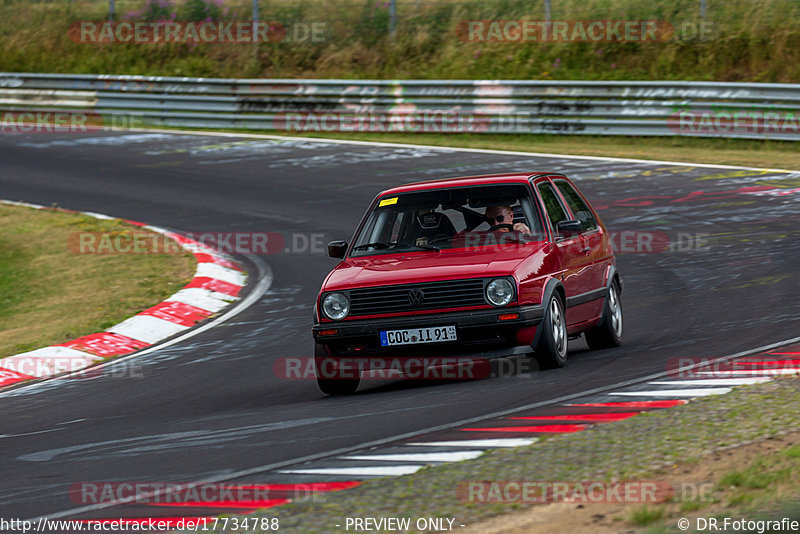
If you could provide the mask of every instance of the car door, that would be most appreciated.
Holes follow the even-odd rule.
[[[583,239],[580,234],[565,238],[560,236],[556,230],[559,222],[571,219],[572,215],[561,196],[557,191],[555,184],[549,178],[542,178],[534,181],[534,186],[546,213],[553,244],[561,266],[561,271],[558,276],[564,287],[567,300],[566,315],[568,325],[575,325],[592,319],[591,311],[578,300],[585,293],[596,288],[591,279],[592,273],[587,267],[587,257],[581,252]]]
[[[605,233],[589,205],[574,185],[564,178],[553,177],[553,182],[571,213],[572,218],[581,222],[580,246],[575,252],[581,256],[581,261],[585,264],[584,271],[586,275],[586,286],[581,288],[581,293],[573,297],[572,306],[581,308],[581,315],[588,315],[589,319],[599,316],[602,308],[602,299],[605,295],[605,279],[609,259],[606,254],[605,239]]]

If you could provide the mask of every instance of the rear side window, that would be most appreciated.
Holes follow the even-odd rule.
[[[554,230],[558,223],[568,219],[568,218],[559,200],[555,191],[549,182],[543,182],[537,185],[538,190],[543,200],[546,212]]]
[[[591,211],[583,199],[572,186],[568,182],[561,180],[556,180],[556,184],[574,215],[576,219],[580,221],[582,226],[582,231],[589,231],[598,229],[597,222]]]

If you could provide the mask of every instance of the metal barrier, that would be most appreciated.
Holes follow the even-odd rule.
[[[101,115],[136,114],[146,125],[176,127],[225,128],[295,131],[350,131],[447,133],[452,132],[725,137],[736,138],[800,140],[800,84],[771,84],[700,82],[461,80],[370,80],[225,79],[142,76],[0,73],[0,111],[16,113],[57,109]]]

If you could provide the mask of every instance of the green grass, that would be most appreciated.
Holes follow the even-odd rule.
[[[77,232],[108,232],[116,234],[139,229],[118,221],[99,220],[83,215],[5,205],[0,205],[0,251],[0,354],[0,358],[101,331],[159,302],[185,285],[193,274],[195,262],[190,254],[76,254],[71,240]]]
[[[645,526],[653,523],[664,517],[664,508],[648,506],[646,505],[635,509],[631,514],[630,521],[633,523],[640,526]]]
[[[643,2],[639,0],[553,0],[553,20],[665,20],[677,30],[674,38],[664,42],[470,42],[459,38],[459,28],[469,20],[540,20],[544,17],[542,3],[507,0],[427,0],[418,4],[415,0],[399,0],[397,36],[393,41],[388,38],[389,15],[385,3],[372,0],[260,0],[260,19],[280,22],[285,26],[324,22],[326,38],[320,42],[273,42],[260,45],[255,55],[250,44],[124,44],[100,45],[75,42],[67,34],[71,23],[82,20],[105,20],[108,2],[101,0],[0,0],[0,71],[24,71],[240,77],[451,78],[482,79],[645,79],[792,82],[800,81],[800,4],[791,0],[710,2],[705,20],[710,29],[702,40],[681,29],[699,27],[698,0],[686,0]],[[211,14],[226,20],[250,20],[250,0],[226,0],[224,8]],[[179,20],[201,17],[197,0],[178,0],[162,14],[174,12]],[[144,14],[130,15],[145,7],[145,0],[117,0],[117,18],[147,19]]]

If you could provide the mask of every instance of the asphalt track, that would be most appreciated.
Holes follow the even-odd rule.
[[[0,198],[99,212],[188,232],[276,232],[286,236],[324,234],[324,239],[349,238],[364,209],[378,191],[401,183],[450,176],[499,172],[544,170],[564,172],[578,183],[612,231],[633,231],[656,237],[655,251],[638,250],[629,242],[617,261],[624,279],[625,345],[618,349],[590,353],[581,340],[573,341],[567,368],[527,376],[455,382],[370,382],[351,397],[325,398],[313,379],[291,380],[275,375],[274,364],[278,358],[311,356],[310,318],[317,289],[335,261],[318,252],[282,252],[262,256],[275,276],[269,292],[233,319],[181,343],[135,358],[136,366],[88,380],[60,380],[0,395],[0,516],[22,518],[56,515],[83,506],[69,497],[70,486],[86,481],[193,481],[201,479],[280,482],[262,466],[288,465],[299,459],[532,404],[665,371],[675,358],[723,356],[795,336],[800,330],[800,287],[797,276],[800,253],[800,174],[673,165],[410,148],[159,133],[0,135]],[[143,511],[124,507],[68,514],[72,517],[143,516]],[[661,238],[678,243],[677,250],[661,249]]]

